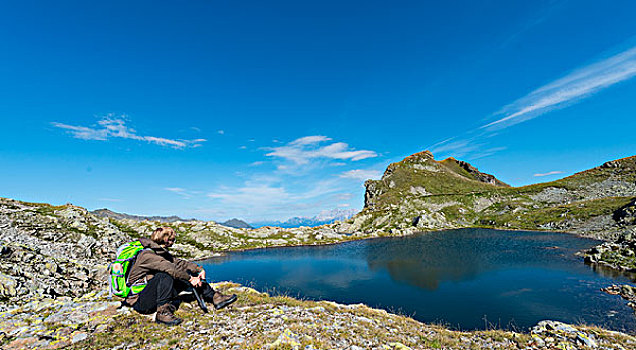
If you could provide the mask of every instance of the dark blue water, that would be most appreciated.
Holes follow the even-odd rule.
[[[632,332],[636,330],[636,317],[623,299],[603,293],[599,289],[613,283],[631,283],[629,277],[618,274],[604,273],[584,264],[574,253],[596,245],[598,241],[557,233],[502,231],[482,229],[463,229],[420,234],[406,237],[365,240],[327,246],[274,248],[238,252],[203,262],[210,279],[235,281],[269,293],[282,294],[308,299],[332,300],[341,303],[362,303],[407,315],[424,322],[440,322],[452,328],[465,330],[498,327],[507,329],[526,330],[542,319],[551,319],[571,323],[594,324],[617,330]]]

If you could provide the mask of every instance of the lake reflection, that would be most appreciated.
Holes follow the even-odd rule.
[[[621,275],[603,275],[595,272],[574,255],[576,251],[596,245],[597,241],[556,233],[498,231],[482,229],[465,229],[433,232],[405,237],[358,241],[329,246],[274,248],[232,253],[222,258],[207,260],[205,266],[210,277],[216,280],[231,280],[263,290],[278,292],[310,299],[325,299],[345,303],[362,303],[404,313],[425,322],[443,322],[454,328],[477,329],[492,325],[525,329],[544,319],[554,319],[572,323],[585,322],[620,330],[636,330],[636,323],[631,311],[620,297],[603,294],[598,290],[612,283],[625,283],[629,280]]]

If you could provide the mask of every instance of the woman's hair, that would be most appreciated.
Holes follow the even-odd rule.
[[[160,245],[167,244],[168,240],[173,239],[177,236],[175,232],[172,228],[168,227],[161,227],[159,228],[158,228],[151,234],[150,239]]]

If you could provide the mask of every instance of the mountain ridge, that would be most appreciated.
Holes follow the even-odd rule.
[[[606,162],[600,165],[557,180],[512,188],[492,175],[481,172],[468,163],[451,157],[438,162],[428,150],[409,156],[388,166],[381,179],[365,181],[365,205],[362,211],[346,223],[353,225],[347,230],[382,231],[392,234],[429,230],[468,227],[484,227],[508,229],[560,230],[603,239],[613,239],[635,228],[620,224],[612,219],[615,212],[630,204],[636,197],[636,155]]]
[[[106,208],[92,210],[91,213],[99,217],[105,218],[122,219],[126,219],[138,221],[156,221],[169,223],[174,222],[181,221],[183,222],[194,221],[197,219],[184,219],[179,217],[175,215],[169,216],[145,216],[116,212]]]
[[[246,222],[237,218],[233,218],[231,219],[221,223],[220,224],[224,226],[236,228],[241,228],[252,229],[253,227]]]

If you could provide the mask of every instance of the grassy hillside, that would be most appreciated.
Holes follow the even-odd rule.
[[[636,156],[608,162],[598,167],[555,181],[520,187],[510,187],[491,175],[482,173],[467,163],[450,158],[437,162],[430,152],[420,152],[389,166],[380,180],[370,180],[366,182],[365,209],[348,223],[347,230],[375,231],[379,230],[390,233],[406,233],[420,230],[479,226],[483,227],[515,229],[561,230],[604,239],[610,239],[635,229],[634,225],[622,220],[617,213],[633,205],[636,198]]]

